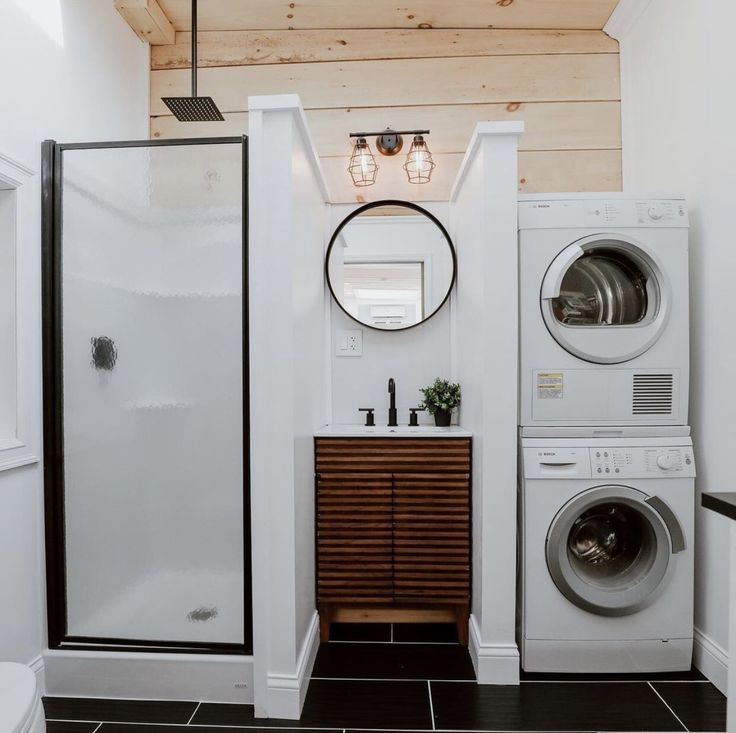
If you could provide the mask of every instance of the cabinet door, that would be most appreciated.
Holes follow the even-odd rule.
[[[319,603],[390,603],[393,599],[392,568],[392,479],[390,473],[318,473],[317,478],[317,594]]]
[[[470,600],[470,474],[454,473],[394,473],[394,597],[397,602],[420,602],[464,604]]]

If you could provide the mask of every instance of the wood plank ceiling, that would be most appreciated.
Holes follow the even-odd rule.
[[[175,43],[165,43],[166,31],[157,32],[151,55],[151,135],[155,138],[239,134],[247,131],[247,96],[254,94],[298,93],[302,99],[334,202],[350,202],[388,198],[445,201],[476,121],[524,119],[527,130],[521,140],[519,189],[523,192],[621,190],[620,86],[618,44],[601,30],[618,0],[414,0],[411,4],[394,0],[294,0],[199,0],[199,93],[212,95],[227,119],[225,123],[180,123],[169,114],[160,97],[190,94],[190,0],[157,0],[175,31]],[[375,187],[354,189],[346,171],[351,146],[347,133],[361,129],[382,130],[387,124],[397,128],[430,128],[428,140],[437,164],[431,184],[409,185],[398,160],[378,157],[380,169]],[[156,0],[131,0],[153,7]]]

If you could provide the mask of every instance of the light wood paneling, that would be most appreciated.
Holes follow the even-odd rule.
[[[449,30],[441,29],[380,29],[364,30],[341,30],[285,31],[232,31],[198,33],[198,67],[206,67],[313,62],[511,55],[618,53],[618,43],[601,31],[508,30],[470,29]],[[153,70],[187,68],[191,63],[191,32],[178,32],[175,45],[155,46],[151,49],[151,65]]]
[[[459,4],[428,0],[404,7],[382,0],[363,4],[332,0],[307,0],[303,4],[270,0],[209,0],[200,4],[199,85],[202,93],[212,95],[227,119],[224,123],[180,123],[171,116],[160,97],[189,93],[189,0],[158,0],[177,31],[175,44],[152,47],[151,100],[151,136],[159,138],[247,134],[247,99],[249,95],[299,93],[334,202],[372,201],[381,198],[404,198],[418,201],[447,200],[461,159],[477,121],[523,120],[527,129],[520,139],[520,187],[521,192],[615,190],[621,189],[620,86],[618,44],[601,31],[617,0],[461,0]],[[428,141],[437,163],[430,185],[409,185],[399,161],[376,156],[380,169],[375,187],[353,188],[346,170],[351,144],[348,133],[358,130],[380,130],[389,125],[397,129],[430,128]]]
[[[549,101],[619,100],[621,96],[617,54],[566,55],[400,60],[206,68],[199,72],[199,85],[202,94],[212,95],[222,112],[244,111],[248,95],[299,93],[305,109],[347,107],[391,107],[421,100],[423,105]],[[151,114],[160,115],[168,112],[161,97],[188,95],[191,74],[184,69],[151,71]]]
[[[298,2],[287,0],[208,0],[199,4],[198,17],[201,30],[360,28],[415,28],[419,27],[456,28],[602,29],[619,0],[464,0],[460,3],[443,0],[415,0],[410,3],[397,3],[392,0],[374,0],[367,2],[352,0],[306,0]],[[161,5],[177,30],[189,30],[191,0],[160,0]]]
[[[175,40],[175,31],[171,23],[158,4],[157,0],[115,0],[115,7],[141,39],[151,44],[173,44]]]
[[[574,102],[509,104],[421,106],[386,108],[310,110],[306,112],[313,140],[322,157],[329,157],[350,154],[351,145],[347,135],[359,127],[379,131],[390,124],[396,129],[414,129],[420,125],[431,130],[431,149],[437,153],[464,153],[476,123],[485,120],[505,121],[522,119],[526,125],[525,133],[520,139],[520,150],[614,149],[621,146],[620,102],[610,102]],[[196,136],[235,135],[247,133],[248,113],[229,113],[225,122],[181,123],[172,116],[152,117],[150,135],[154,138],[172,138]]]

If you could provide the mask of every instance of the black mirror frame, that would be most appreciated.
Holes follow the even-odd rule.
[[[407,201],[388,199],[368,203],[359,207],[343,219],[332,235],[326,252],[324,269],[325,277],[330,293],[334,301],[347,316],[360,325],[384,333],[405,331],[420,326],[425,323],[438,313],[449,299],[456,281],[457,273],[457,258],[454,245],[447,230],[437,218],[427,210],[416,204]],[[436,225],[446,239],[452,258],[452,276],[446,293],[439,305],[428,315],[420,321],[411,325],[394,329],[384,329],[364,323],[348,312],[336,295],[329,276],[329,262],[330,254],[339,234],[350,221],[366,211],[381,206],[401,206],[415,211],[425,216]]]

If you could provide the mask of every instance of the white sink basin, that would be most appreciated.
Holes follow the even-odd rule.
[[[319,437],[410,437],[414,438],[421,437],[472,437],[472,433],[458,426],[442,427],[427,425],[421,425],[417,427],[402,425],[395,427],[382,426],[368,427],[361,425],[354,425],[339,424],[324,426],[316,431],[315,435]]]

